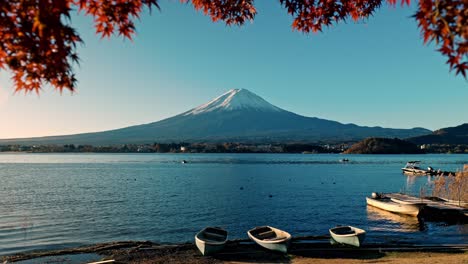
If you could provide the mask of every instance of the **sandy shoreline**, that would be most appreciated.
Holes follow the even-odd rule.
[[[202,256],[198,251],[195,245],[190,243],[175,245],[162,245],[146,241],[129,241],[125,242],[114,242],[61,250],[34,252],[0,257],[1,262],[38,263],[81,263],[105,260],[115,260],[115,263],[193,263],[207,264],[216,263],[292,263],[302,264],[311,263],[429,263],[448,263],[452,264],[461,263],[468,264],[468,244],[460,245],[425,246],[409,245],[367,245],[362,248],[333,247],[326,243],[292,243],[289,254],[280,254],[265,250],[249,242],[243,241],[230,241],[223,252],[215,256]]]

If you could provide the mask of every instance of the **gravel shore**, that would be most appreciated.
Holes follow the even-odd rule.
[[[292,243],[289,254],[280,254],[265,250],[247,241],[230,241],[222,252],[214,256],[202,256],[194,244],[164,245],[157,244],[146,241],[128,241],[97,244],[95,245],[62,250],[35,252],[6,256],[0,258],[3,263],[17,262],[21,264],[38,263],[82,263],[106,260],[114,260],[114,263],[139,263],[143,264],[152,263],[198,263],[202,264],[221,263],[295,263],[299,264],[314,263],[409,263],[445,263],[456,264],[461,263],[468,264],[468,245],[436,246],[394,245],[367,245],[362,248],[333,247],[326,243]]]

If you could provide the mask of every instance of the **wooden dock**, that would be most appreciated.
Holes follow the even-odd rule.
[[[445,201],[441,199],[434,199],[430,197],[421,198],[399,193],[384,194],[386,196],[399,201],[414,203],[425,203],[426,206],[421,213],[421,216],[428,219],[441,220],[454,220],[459,219],[464,220],[468,220],[468,207],[464,206],[456,205],[454,201]],[[461,202],[460,205],[466,205],[466,202]]]

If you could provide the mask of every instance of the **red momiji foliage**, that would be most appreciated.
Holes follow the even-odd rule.
[[[425,42],[434,41],[440,47],[438,51],[448,58],[447,62],[451,69],[455,69],[457,74],[462,74],[466,79],[466,73],[468,69],[468,0],[419,0],[419,9],[414,16],[418,22],[420,28]]]
[[[145,7],[151,10],[153,6],[159,9],[158,0],[0,0],[0,69],[11,69],[16,90],[39,91],[43,84],[48,83],[61,91],[64,89],[75,90],[76,80],[71,64],[79,62],[75,46],[82,41],[75,29],[71,26],[70,13],[73,7],[93,17],[97,34],[108,38],[116,33],[130,40],[135,33],[134,20],[138,18]],[[456,73],[465,76],[468,69],[468,0],[419,0],[419,8],[414,16],[418,22],[425,42],[435,41],[439,48],[438,51],[448,58],[447,62],[451,69],[455,69]],[[357,20],[371,16],[377,8],[381,7],[385,0],[278,0],[294,18],[292,28],[306,33],[320,31],[325,27],[350,18]],[[254,19],[257,11],[254,6],[254,0],[179,0],[184,3],[191,3],[196,10],[201,10],[215,21],[223,21],[229,25],[242,25],[245,21]],[[386,0],[390,5],[395,5],[398,0]],[[402,5],[409,4],[411,0],[401,0]]]
[[[150,8],[154,6],[158,7],[157,0],[141,0],[135,1],[123,0],[0,0],[0,68],[4,70],[7,66],[12,72],[14,84],[17,90],[32,91],[38,92],[44,83],[49,83],[60,91],[64,89],[75,90],[76,80],[72,67],[72,63],[78,63],[78,57],[75,46],[82,41],[78,34],[70,24],[70,13],[73,6],[89,15],[93,16],[97,33],[104,37],[108,37],[117,31],[123,37],[131,39],[135,29],[133,20],[139,16],[144,6]]]

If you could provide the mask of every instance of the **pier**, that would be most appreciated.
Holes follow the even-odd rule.
[[[410,203],[423,203],[427,204],[421,213],[421,217],[428,219],[439,220],[468,220],[468,205],[466,201],[449,201],[445,200],[435,197],[423,197],[421,198],[405,194],[397,193],[390,193],[384,195],[388,197],[400,201]]]

